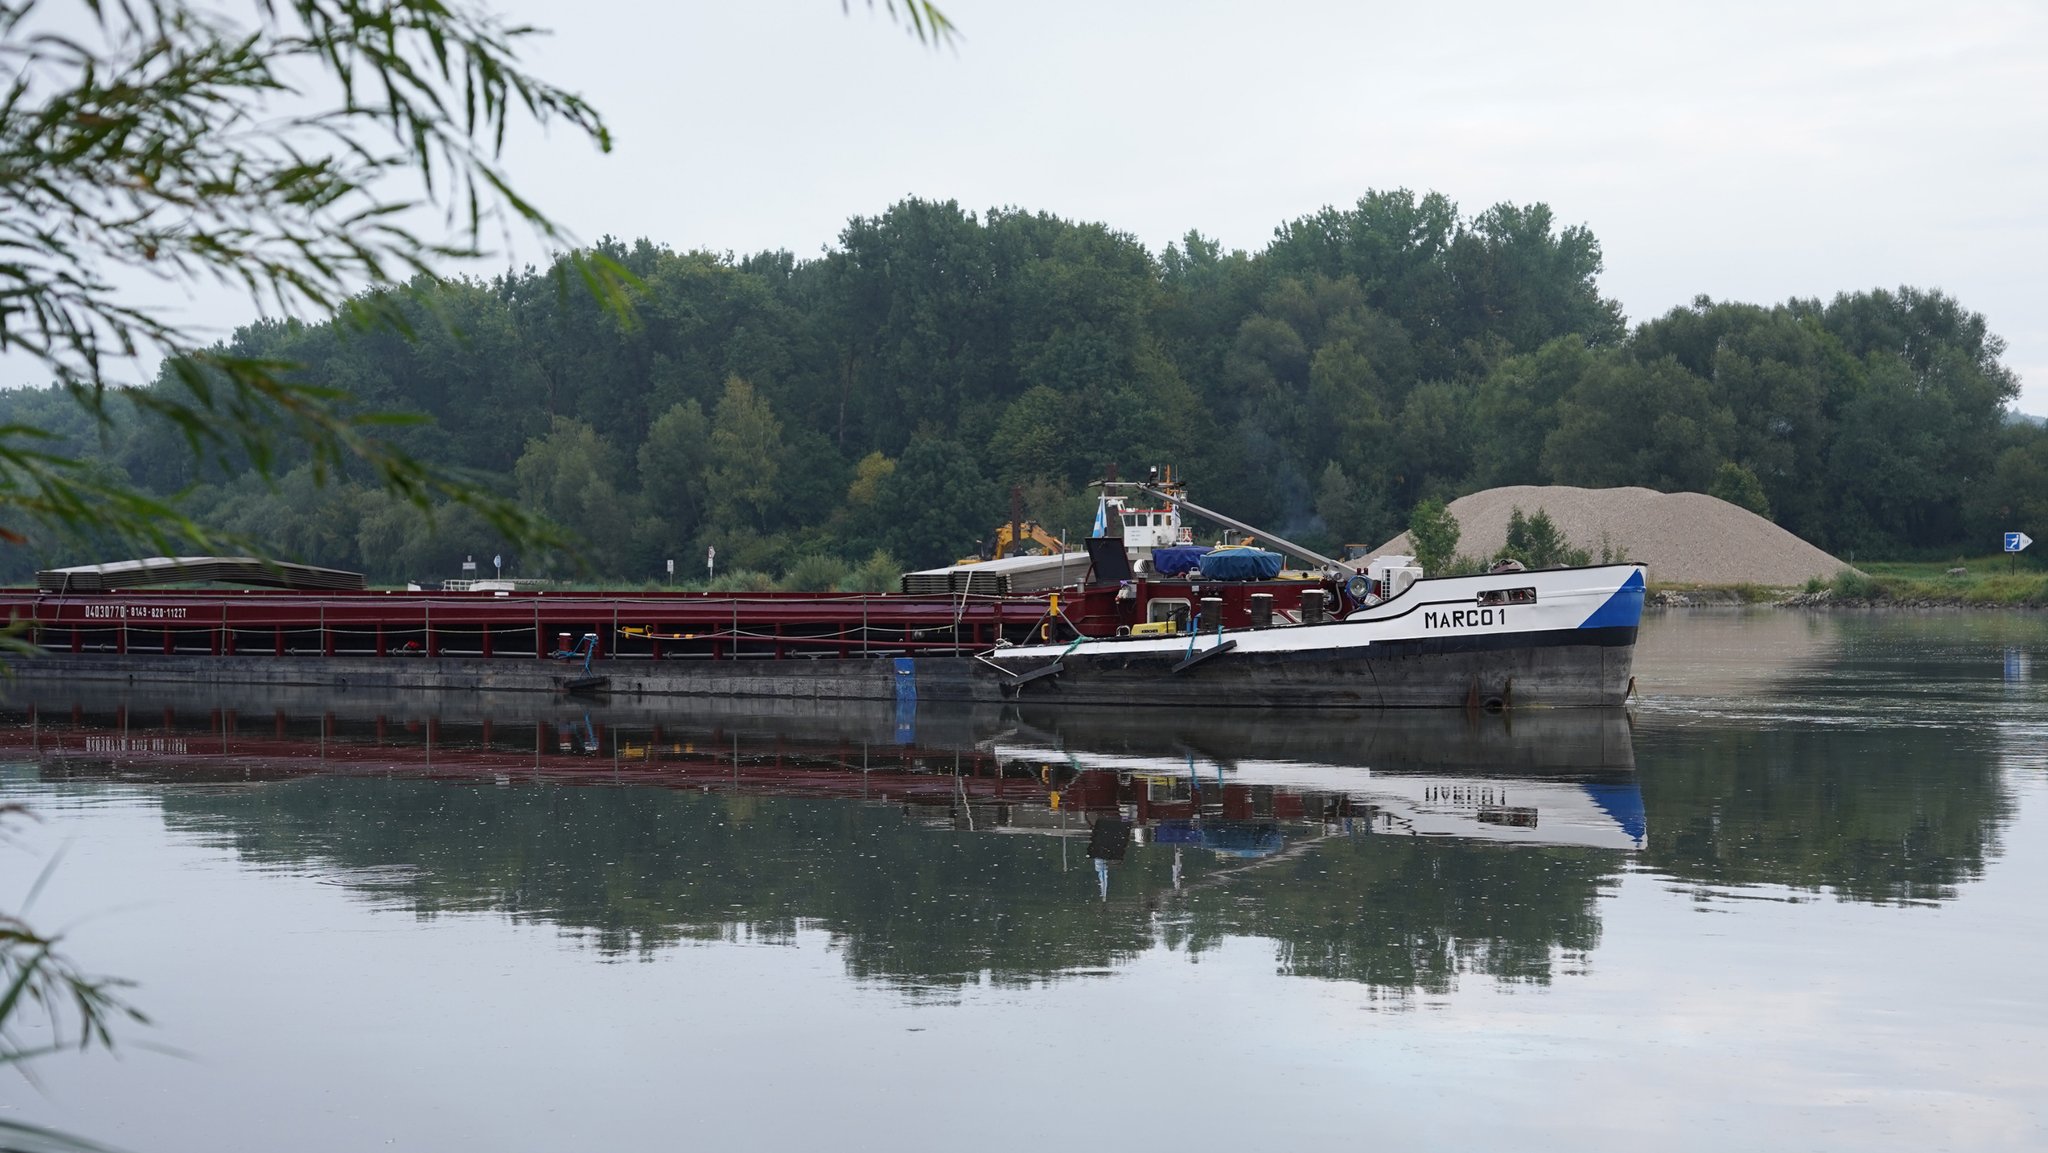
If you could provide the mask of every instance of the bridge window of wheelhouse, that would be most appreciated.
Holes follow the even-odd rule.
[[[1481,607],[1494,607],[1537,603],[1537,592],[1532,586],[1508,589],[1492,589],[1481,591],[1477,597],[1477,604]]]

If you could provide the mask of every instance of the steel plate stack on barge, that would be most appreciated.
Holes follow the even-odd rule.
[[[1616,706],[1625,700],[1645,583],[1641,566],[1627,564],[1428,579],[1407,557],[1378,557],[1362,570],[1261,533],[1263,540],[1317,567],[1285,574],[1271,551],[1193,547],[1181,511],[1257,532],[1187,501],[1176,486],[1107,483],[1089,549],[1054,567],[1085,574],[1064,588],[1018,593],[969,575],[934,586],[933,572],[914,574],[922,591],[887,594],[566,592],[495,587],[394,591],[348,588],[328,570],[273,565],[271,588],[211,589],[135,587],[177,577],[176,560],[46,573],[39,589],[0,590],[0,610],[45,653],[7,660],[15,677],[42,680],[314,685],[336,688],[561,691],[575,684],[643,695],[1247,707],[1425,707]],[[185,558],[200,572],[212,558]]]

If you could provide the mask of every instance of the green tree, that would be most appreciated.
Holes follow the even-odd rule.
[[[1354,480],[1337,461],[1330,461],[1317,478],[1315,512],[1323,522],[1332,551],[1348,543],[1371,543],[1383,539],[1396,526],[1390,517],[1382,494],[1376,486]]]
[[[650,515],[658,522],[664,541],[677,544],[691,539],[704,513],[706,494],[705,476],[710,462],[710,428],[701,406],[693,399],[674,404],[653,422],[637,451],[638,481]]]
[[[1761,483],[1753,471],[1733,461],[1723,461],[1717,469],[1707,494],[1767,518],[1771,516],[1768,499]]]
[[[1950,396],[1941,390],[1923,387],[1904,359],[1878,354],[1866,361],[1864,381],[1842,407],[1838,432],[1830,452],[1828,481],[1834,497],[1835,543],[1867,552],[1956,537],[1961,520],[1961,498],[1988,462],[1957,460],[1958,416]]]
[[[1379,395],[1386,389],[1366,354],[1350,339],[1340,339],[1322,346],[1313,356],[1309,370],[1308,413],[1302,448],[1305,456],[1342,462],[1348,471],[1361,476],[1384,476],[1388,470],[1388,455],[1394,439],[1392,424],[1384,417]]]
[[[1529,352],[1558,337],[1575,334],[1593,345],[1617,344],[1624,333],[1619,303],[1600,297],[1595,279],[1604,265],[1599,241],[1582,225],[1555,230],[1551,208],[1541,203],[1525,206],[1502,203],[1479,214],[1454,242],[1449,262],[1462,297],[1460,313],[1466,339],[1483,335],[1498,339],[1514,352]]]
[[[1709,384],[1668,357],[1645,366],[1611,354],[1599,358],[1561,400],[1554,430],[1544,439],[1542,465],[1554,483],[1599,487],[1638,485],[1665,491],[1705,491],[1733,433],[1733,415],[1715,399]]]
[[[818,554],[811,554],[799,558],[790,568],[782,584],[783,588],[794,591],[808,591],[827,592],[837,590],[851,575],[850,566],[840,558]]]
[[[873,593],[898,591],[903,567],[895,558],[884,550],[877,549],[845,578],[843,585],[844,591]]]
[[[337,0],[253,4],[246,18],[177,0],[89,6],[85,33],[56,35],[35,2],[0,5],[0,54],[13,85],[0,111],[0,243],[13,255],[0,266],[0,344],[33,357],[68,396],[105,424],[127,403],[177,431],[192,456],[267,470],[284,454],[309,453],[319,478],[349,466],[420,505],[445,497],[473,504],[506,529],[534,535],[539,527],[511,501],[467,485],[445,468],[416,459],[385,436],[389,421],[353,408],[339,391],[275,361],[200,344],[166,311],[121,286],[125,269],[181,284],[222,279],[279,311],[341,311],[353,324],[403,323],[385,297],[348,295],[364,283],[389,286],[445,260],[476,254],[486,230],[517,220],[558,239],[553,221],[513,190],[498,154],[507,129],[521,118],[563,123],[607,150],[610,134],[588,103],[524,70],[515,53],[530,32],[475,9],[420,2],[371,9]],[[70,458],[44,451],[36,428],[0,429],[0,521],[54,531],[87,523],[158,544],[204,535],[192,521],[131,486],[106,484]],[[140,355],[162,355],[166,367],[157,388],[124,386],[114,374]],[[446,239],[423,236],[404,222],[429,205],[451,208],[457,227]],[[621,283],[605,264],[587,263],[590,282],[614,292]]]
[[[1762,488],[1763,503],[1787,529],[1818,539],[1828,527],[1824,475],[1835,413],[1862,372],[1856,360],[1820,322],[1817,305],[1799,302],[1770,308],[1701,299],[1642,326],[1631,343],[1630,355],[1646,364],[1670,355],[1687,370],[1708,381],[1734,418],[1733,436],[1725,451],[1752,473]]]
[[[879,485],[878,512],[886,518],[889,549],[915,569],[945,564],[970,551],[1001,515],[998,488],[983,475],[973,455],[963,446],[936,436],[921,436],[910,443],[895,469]]]
[[[1416,559],[1427,575],[1442,575],[1454,556],[1460,535],[1460,527],[1454,514],[1450,513],[1442,500],[1431,498],[1419,502],[1412,510],[1408,526],[1408,534]]]
[[[1991,542],[2005,531],[2027,531],[2048,539],[2048,497],[2048,429],[2018,425],[2008,432],[2006,445],[1997,453],[1988,482],[1972,487],[1968,500],[1972,536],[1976,541]]]
[[[1099,428],[1105,416],[1101,408],[1102,392],[1092,391],[1069,397],[1046,385],[1036,385],[1024,392],[1004,411],[988,449],[1000,477],[1018,481],[1071,476],[1085,470],[1096,454],[1090,426]]]
[[[709,527],[714,532],[768,532],[775,513],[777,483],[784,456],[781,421],[777,420],[768,401],[745,379],[730,376],[713,414],[709,435],[705,482]]]
[[[1539,507],[1533,515],[1525,515],[1520,506],[1513,506],[1511,511],[1503,549],[1492,558],[1496,561],[1515,560],[1530,568],[1545,568],[1581,566],[1591,563],[1587,550],[1574,548],[1545,510]]]
[[[395,583],[416,579],[436,579],[464,575],[458,566],[466,559],[477,559],[489,573],[488,562],[492,556],[505,556],[516,566],[517,558],[513,544],[496,534],[490,525],[472,510],[460,505],[444,505],[430,513],[381,490],[357,490],[353,498],[357,513],[356,551],[362,569],[372,580]]]
[[[849,486],[847,497],[849,504],[856,506],[870,505],[879,499],[881,486],[895,470],[897,462],[878,452],[866,454],[858,463],[855,470],[855,478]]]
[[[1559,418],[1561,401],[1594,365],[1597,356],[1577,334],[1556,338],[1533,353],[1510,357],[1494,367],[1478,385],[1473,404],[1473,473],[1469,483],[1474,489],[1514,484],[1540,484],[1546,479],[1541,459],[1544,443]]]
[[[548,435],[531,440],[513,469],[522,505],[539,511],[557,523],[575,526],[587,551],[589,563],[600,573],[618,573],[621,549],[631,525],[631,514],[620,496],[617,480],[619,468],[616,450],[587,424],[565,417],[556,417]]]
[[[1416,387],[1400,415],[1396,467],[1400,477],[1399,490],[1411,498],[1447,491],[1470,471],[1472,444],[1469,428],[1470,395],[1465,388],[1440,380]]]

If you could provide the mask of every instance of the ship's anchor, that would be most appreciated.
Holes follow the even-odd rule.
[[[998,669],[1011,679],[1000,687],[1006,695],[1015,697],[1024,686],[1035,681],[1056,677],[1064,672],[1064,659],[1088,639],[1082,636],[1076,638],[1061,654],[1049,663],[1024,673],[1017,673],[984,658],[984,662]]]
[[[1223,653],[1233,650],[1237,647],[1237,640],[1223,640],[1211,647],[1190,655],[1171,668],[1171,673],[1178,674]]]

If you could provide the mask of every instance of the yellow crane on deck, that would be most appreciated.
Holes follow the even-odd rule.
[[[963,565],[998,560],[1017,555],[1031,555],[1030,551],[1022,547],[1028,543],[1038,546],[1038,551],[1046,555],[1056,555],[1065,551],[1063,541],[1046,531],[1038,520],[1021,517],[1022,496],[1020,488],[1013,487],[1011,494],[1011,515],[1008,521],[998,525],[989,538],[979,543],[976,555],[961,558],[954,564]]]

